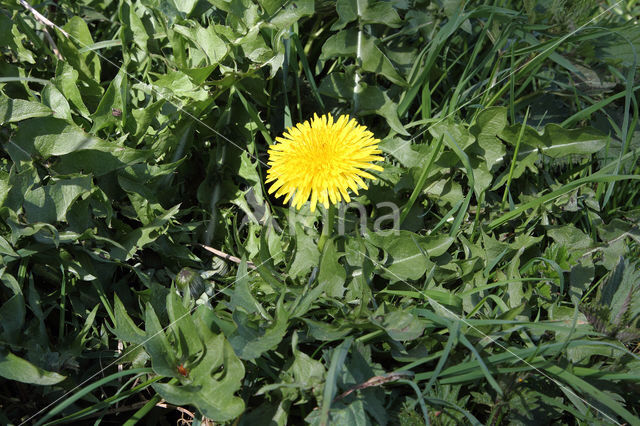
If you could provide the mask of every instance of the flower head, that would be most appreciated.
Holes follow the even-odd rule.
[[[318,202],[328,208],[330,203],[335,204],[342,200],[351,201],[347,190],[352,189],[357,196],[359,187],[368,189],[363,178],[376,179],[365,169],[383,171],[381,167],[370,162],[383,160],[377,145],[379,141],[366,127],[358,124],[355,120],[343,115],[336,120],[329,114],[319,117],[315,114],[312,119],[288,129],[281,137],[276,138],[277,142],[269,148],[269,167],[266,183],[274,182],[268,191],[279,197],[286,194],[285,203],[293,198],[292,202],[298,210],[310,198],[311,202],[310,207],[313,213]]]

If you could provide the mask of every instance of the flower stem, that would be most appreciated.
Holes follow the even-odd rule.
[[[327,210],[327,215],[326,220],[323,224],[322,232],[318,242],[318,247],[321,253],[323,250],[324,246],[326,242],[331,236],[333,232],[335,217],[335,207],[332,203]]]

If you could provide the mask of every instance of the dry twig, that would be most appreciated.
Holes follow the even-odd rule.
[[[49,33],[48,28],[56,29],[68,38],[71,36],[68,33],[58,26],[52,22],[47,18],[35,9],[25,0],[19,0],[21,5],[28,11],[33,15],[36,20],[44,25],[43,31],[50,45],[52,50],[56,56],[60,60],[64,60],[55,42]]]
[[[216,249],[203,244],[199,245],[208,251],[221,258],[227,260],[240,264],[242,260],[237,257],[228,254]],[[247,261],[247,266],[251,269],[256,269],[256,267],[253,262]]]

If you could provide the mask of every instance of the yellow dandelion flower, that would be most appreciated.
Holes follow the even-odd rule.
[[[380,171],[384,169],[370,162],[383,160],[377,145],[380,141],[364,126],[358,124],[355,120],[344,114],[336,120],[329,114],[319,117],[316,113],[313,118],[288,129],[281,137],[276,137],[277,142],[269,148],[269,167],[266,183],[274,182],[268,191],[278,197],[285,195],[285,204],[291,199],[298,210],[310,198],[311,212],[315,211],[317,202],[323,204],[325,208],[342,200],[350,201],[348,190],[352,190],[358,195],[358,188],[368,189],[363,179],[376,179],[365,169]]]

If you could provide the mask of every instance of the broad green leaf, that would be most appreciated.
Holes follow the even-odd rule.
[[[593,40],[596,57],[607,62],[615,64],[621,64],[626,67],[640,66],[640,59],[638,56],[640,53],[640,32],[635,25],[630,23],[621,28],[612,29],[607,31],[603,37],[599,37]]]
[[[190,314],[190,310],[185,305],[175,291],[171,291],[167,296],[167,311],[169,318],[169,330],[174,334],[179,351],[177,355],[179,358],[184,360],[197,357],[203,349],[202,343],[200,337]]]
[[[145,328],[146,334],[144,346],[146,351],[151,357],[153,370],[158,374],[167,377],[181,377],[178,368],[179,362],[176,356],[176,351],[174,346],[170,344],[168,339],[153,308],[148,302],[145,309]]]
[[[10,180],[10,175],[4,171],[0,169],[0,206],[4,206],[5,200],[8,198],[9,192],[12,186]]]
[[[570,287],[569,292],[572,301],[575,305],[579,303],[584,291],[590,286],[593,281],[595,269],[593,265],[579,263],[571,267],[569,278],[569,283]]]
[[[337,251],[334,240],[327,240],[321,257],[318,278],[318,283],[325,286],[325,292],[329,297],[340,298],[343,296],[345,290],[344,286],[346,278],[346,272],[339,261],[341,254]]]
[[[37,155],[45,159],[54,156],[63,156],[53,167],[60,173],[89,172],[95,175],[101,175],[113,170],[143,161],[150,156],[151,152],[132,149],[112,142],[108,142],[84,132],[76,126],[56,118],[35,118],[27,121],[17,131],[14,139],[15,147],[8,146],[12,155],[22,159],[27,159],[31,155]]]
[[[16,344],[21,340],[21,333],[25,320],[26,310],[24,297],[22,293],[16,293],[0,306],[0,321],[3,339],[11,343]]]
[[[207,306],[200,306],[193,316],[188,316],[188,320],[193,323],[204,346],[204,353],[202,357],[190,363],[185,363],[184,367],[187,371],[187,377],[179,377],[182,384],[158,383],[153,384],[154,390],[170,403],[178,405],[194,405],[208,418],[217,422],[229,421],[239,416],[244,410],[244,401],[233,394],[240,389],[244,375],[244,367],[223,335],[212,333],[215,322],[215,314]]]
[[[138,345],[144,344],[146,338],[146,334],[134,324],[122,302],[117,295],[114,295],[114,316],[115,320],[114,327],[110,330],[121,340]]]
[[[599,131],[589,127],[577,129],[565,129],[556,124],[550,124],[545,127],[543,134],[539,133],[531,127],[527,126],[524,132],[521,144],[527,145],[536,149],[539,154],[543,154],[553,158],[559,158],[571,155],[585,155],[595,153],[604,148],[607,144],[608,137]],[[521,125],[513,125],[505,128],[501,133],[501,138],[513,145],[516,144],[521,127]],[[521,145],[522,154],[528,154],[528,150]]]
[[[36,63],[33,52],[25,47],[30,35],[25,34],[18,25],[8,25],[11,30],[11,37],[8,38],[8,43],[11,48],[17,53],[18,60],[22,62],[27,62],[31,64],[35,64]],[[22,22],[22,18],[20,16],[16,16],[14,20],[18,22],[18,23]]]
[[[408,168],[417,167],[420,163],[420,158],[417,151],[411,148],[413,145],[411,140],[407,140],[397,137],[387,138],[381,141],[379,148],[384,152],[394,157],[404,166]]]
[[[252,294],[249,285],[249,280],[247,270],[246,261],[243,261],[240,265],[236,276],[236,280],[230,302],[230,308],[234,311],[238,308],[244,309],[248,314],[259,313],[265,318],[269,318],[269,315],[266,313],[261,305]]]
[[[386,92],[375,86],[371,85],[369,86],[363,85],[358,94],[359,109],[362,115],[373,114],[377,114],[386,119],[390,127],[396,132],[403,135],[409,135],[399,118],[397,112],[397,104],[390,98]],[[352,101],[354,96],[354,76],[338,72],[334,72],[323,79],[319,88],[320,93],[333,97],[343,99],[348,101]]]
[[[52,116],[54,113],[51,108],[43,104],[36,102],[19,99],[12,99],[4,97],[0,97],[0,124],[4,125],[7,123],[16,122],[31,118]]]
[[[444,137],[444,142],[448,144],[450,142],[447,135],[448,133],[455,142],[463,151],[475,141],[474,137],[464,125],[449,121],[451,122],[439,122],[429,127],[429,132],[433,137],[435,141]]]
[[[338,389],[338,382],[341,372],[344,368],[346,358],[354,339],[353,337],[347,337],[339,346],[332,350],[330,365],[326,377],[325,387],[324,385],[322,403],[320,407],[320,424],[324,425],[328,424],[330,408]]]
[[[42,101],[53,110],[55,117],[63,119],[70,123],[73,123],[70,106],[67,100],[62,93],[58,90],[56,86],[50,83],[46,85],[42,93]]]
[[[340,19],[330,28],[333,30],[340,30],[346,26],[349,22],[357,21],[363,24],[382,24],[391,27],[399,27],[402,21],[393,6],[393,2],[369,0],[337,0],[336,5],[336,10]]]
[[[326,96],[343,99],[353,99],[354,83],[354,76],[350,74],[339,72],[332,72],[323,79],[319,87],[320,93]]]
[[[573,129],[567,130],[555,124],[549,124],[545,129],[546,144],[542,150],[542,154],[555,158],[576,154],[590,154],[598,152],[607,145],[608,136],[594,129],[590,128]]]
[[[61,382],[67,378],[55,372],[46,371],[19,357],[3,349],[0,353],[0,375],[6,379],[26,383],[44,386],[49,385],[53,385]]]
[[[419,244],[417,235],[407,231],[399,231],[397,235],[384,235],[381,232],[368,234],[371,242],[385,252],[384,263],[380,264],[382,274],[393,281],[410,279],[415,280],[424,275],[429,264],[428,255]]]
[[[115,77],[110,83],[101,100],[96,110],[91,116],[93,123],[91,133],[95,134],[100,130],[114,124],[121,128],[126,121],[128,113],[127,106],[127,98],[128,88],[125,69],[121,69]]]
[[[240,167],[238,173],[239,176],[245,179],[250,183],[254,185],[260,182],[260,176],[257,169],[257,164],[252,163],[250,158],[247,152],[242,152],[240,156]]]
[[[153,121],[158,115],[166,100],[162,99],[143,108],[139,108],[131,110],[130,109],[131,115],[125,122],[126,130],[128,131],[136,137],[140,137],[144,135]]]
[[[579,229],[570,224],[547,227],[547,234],[555,241],[559,244],[571,249],[572,250],[585,250],[593,245],[592,244],[591,238]]]
[[[362,70],[382,75],[392,82],[402,86],[406,86],[406,82],[383,52],[379,49],[375,42],[375,38],[366,34],[362,36],[360,55],[362,62]],[[356,57],[358,50],[358,33],[356,29],[348,29],[350,30],[341,31],[329,38],[322,47],[321,59],[327,59],[335,57],[346,56]]]
[[[506,150],[502,142],[498,137],[507,124],[507,109],[503,107],[495,107],[486,109],[479,113],[474,124],[470,130],[471,134],[475,136],[478,144],[482,151],[480,155],[485,161],[490,171],[506,154]]]
[[[78,86],[78,82],[79,72],[66,62],[60,62],[56,70],[56,77],[52,81],[69,102],[76,108],[77,108],[82,116],[86,117],[90,114],[84,102]],[[101,86],[95,86],[99,89]]]
[[[89,28],[83,19],[75,15],[67,22],[63,28],[71,37],[70,39],[63,35],[58,38],[59,42],[58,46],[65,60],[83,76],[87,81],[100,82],[101,66],[100,59],[95,52],[78,53],[80,49],[94,44]],[[79,45],[78,49],[75,44]]]
[[[228,49],[227,44],[216,34],[215,27],[211,25],[205,28],[195,23],[195,28],[191,28],[179,25],[175,25],[173,29],[184,36],[196,45],[200,49],[204,52],[207,58],[207,65],[217,65],[227,53]],[[199,66],[199,64],[194,65]]]
[[[189,98],[198,101],[205,101],[208,97],[208,93],[205,89],[198,87],[193,83],[188,75],[180,71],[170,71],[165,74],[160,75],[158,79],[154,81],[155,90],[160,92],[160,97],[167,99],[174,100],[174,97],[183,98]]]
[[[312,358],[308,355],[297,348],[297,338],[292,339],[292,352],[294,356],[294,361],[290,369],[292,373],[296,383],[304,389],[308,389],[321,384],[324,378],[325,373],[325,369],[322,363]]]
[[[273,25],[280,29],[288,28],[303,17],[313,15],[315,12],[315,0],[298,0],[294,3],[283,3],[280,1],[277,2],[277,11],[275,16],[271,15],[269,22]],[[271,8],[275,8],[275,4],[273,4]]]
[[[152,151],[137,150],[119,145],[106,143],[100,141],[91,149],[84,149],[66,154],[58,160],[55,165],[55,170],[64,174],[82,172],[90,173],[95,176],[101,176],[113,171],[144,162],[152,156]]]
[[[233,395],[241,386],[241,380],[244,375],[244,367],[240,361],[235,355],[231,347],[222,334],[208,337],[206,341],[206,354],[188,373],[191,380],[189,384],[181,385],[175,385],[167,383],[154,383],[152,388],[168,402],[179,406],[192,404],[197,407],[202,414],[213,421],[222,422],[231,420],[243,413],[245,407],[242,399]]]
[[[367,6],[362,12],[361,22],[365,24],[382,24],[391,27],[396,28],[401,26],[402,21],[395,9],[392,2],[382,1],[375,1],[369,0],[369,4]]]
[[[363,115],[370,113],[375,113],[385,118],[389,126],[396,132],[405,136],[409,136],[409,133],[405,129],[398,117],[397,110],[397,104],[390,99],[386,93],[377,87],[373,86],[367,86],[359,93],[359,104]]]
[[[136,12],[135,7],[128,2],[122,2],[120,6],[119,17],[123,25],[123,29],[121,33],[121,38],[124,44],[133,42],[142,50],[146,50],[149,37],[143,22]]]
[[[70,207],[78,197],[90,191],[92,182],[91,178],[86,176],[60,180],[45,186],[42,186],[29,190],[25,194],[23,206],[28,220],[32,222],[38,222],[53,223],[66,220],[66,214]]]
[[[15,257],[19,257],[19,256],[13,249],[6,239],[1,236],[0,237],[0,254]]]
[[[414,340],[420,337],[424,331],[425,325],[424,321],[421,320],[409,312],[401,310],[393,310],[384,315],[380,324],[380,325],[387,333],[391,338],[397,341],[405,341]]]
[[[186,15],[188,15],[191,13],[198,2],[198,0],[171,0],[174,2],[177,9],[178,10]]]
[[[351,332],[351,327],[347,324],[329,324],[313,320],[312,319],[303,317],[302,319],[308,327],[309,334],[314,338],[321,341],[330,341],[341,340]]]
[[[285,309],[280,305],[277,310],[275,322],[268,328],[259,327],[257,330],[249,321],[249,317],[245,314],[239,311],[233,313],[234,322],[236,323],[237,329],[233,335],[229,336],[229,341],[235,352],[241,359],[250,360],[258,358],[265,352],[274,349],[281,341],[287,331],[288,319],[288,315]]]
[[[296,248],[295,256],[288,271],[288,275],[292,277],[299,277],[308,275],[311,271],[313,267],[317,266],[320,255],[317,244],[312,236],[305,233],[303,228],[300,224],[296,224],[295,228]]]
[[[177,213],[180,209],[180,204],[177,204],[154,218],[152,222],[144,226],[131,230],[119,240],[120,246],[112,248],[110,253],[112,257],[124,260],[129,259],[139,250],[155,241],[163,234],[167,232],[166,225]]]
[[[11,30],[13,25],[11,20],[9,16],[2,14],[0,17],[0,46],[10,46],[12,39],[12,34]]]
[[[23,150],[29,154],[37,154],[45,159],[51,156],[60,156],[75,151],[86,149],[91,149],[97,147],[108,147],[107,143],[89,134],[84,132],[79,128],[73,125],[69,125],[66,121],[55,118],[34,118],[25,123],[25,125],[19,127],[14,139],[15,143]]]
[[[621,324],[625,314],[627,315],[627,319],[630,323],[639,312],[636,312],[640,306],[640,297],[638,293],[640,290],[640,269],[638,269],[638,263],[630,263],[627,259],[620,258],[618,263],[601,289],[601,298],[598,303],[611,308],[611,315],[610,319],[611,323],[617,325]]]

